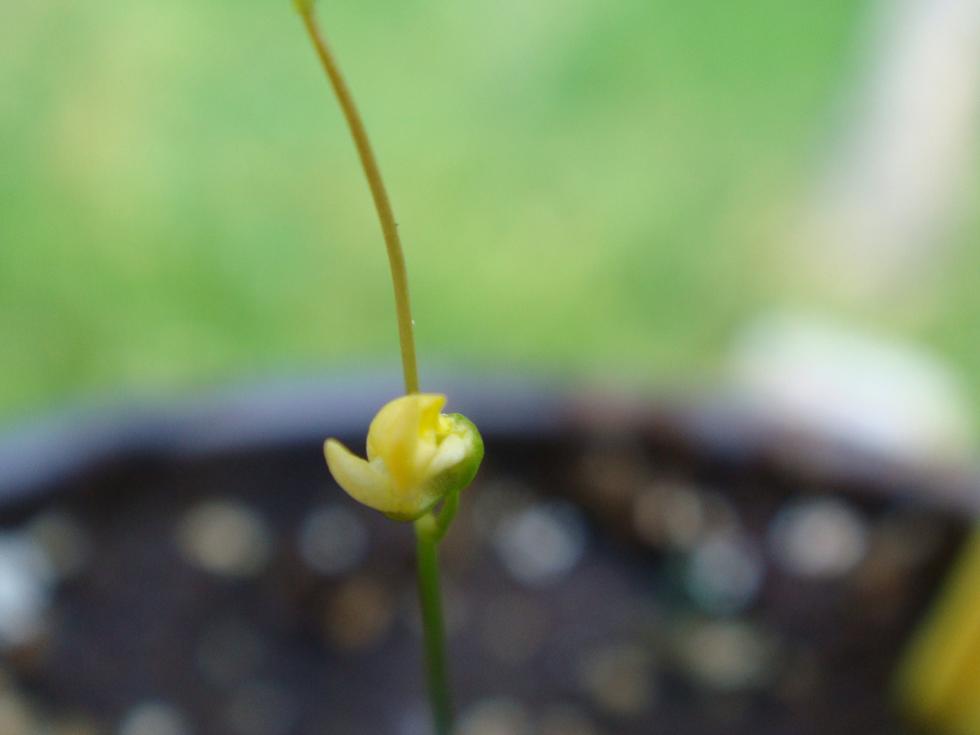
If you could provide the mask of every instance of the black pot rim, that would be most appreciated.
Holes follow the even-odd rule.
[[[450,397],[448,408],[473,418],[485,436],[529,440],[632,433],[664,451],[680,452],[706,462],[765,465],[791,479],[906,499],[921,506],[980,518],[980,471],[975,467],[926,467],[879,455],[826,436],[816,436],[781,425],[719,396],[645,396],[601,389],[564,386],[551,382],[498,374],[473,378],[449,373],[431,381]],[[396,374],[368,374],[267,380],[186,394],[177,398],[82,405],[60,410],[0,433],[0,506],[28,501],[78,476],[103,467],[138,459],[180,460],[317,443],[327,436],[362,437],[378,406],[403,392]]]

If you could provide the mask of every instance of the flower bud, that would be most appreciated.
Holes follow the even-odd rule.
[[[484,450],[482,438],[473,423],[460,414],[441,414],[447,398],[440,394],[410,394],[396,399],[383,406],[371,423],[367,437],[367,460],[355,455],[336,439],[328,439],[324,446],[326,461],[335,480],[354,499],[397,520],[408,521],[418,519],[449,495],[461,491],[472,481],[483,458]]]

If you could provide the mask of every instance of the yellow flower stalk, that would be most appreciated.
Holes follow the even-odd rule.
[[[476,427],[461,414],[441,414],[447,398],[440,394],[410,394],[391,401],[380,410],[370,425],[366,441],[367,460],[355,455],[336,439],[328,439],[324,446],[327,464],[337,483],[354,499],[399,521],[413,521],[428,513],[441,501],[464,488],[473,480],[483,456],[483,441]]]

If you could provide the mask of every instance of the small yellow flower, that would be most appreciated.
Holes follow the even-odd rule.
[[[441,414],[447,398],[440,394],[411,394],[396,399],[383,406],[371,423],[367,437],[367,460],[355,455],[336,439],[326,439],[324,450],[329,469],[338,484],[354,499],[397,520],[408,521],[418,519],[449,495],[465,488],[473,479],[483,458],[484,449],[482,439],[474,424],[460,414]]]

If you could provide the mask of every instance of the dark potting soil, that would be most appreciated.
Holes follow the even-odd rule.
[[[890,683],[898,658],[960,541],[964,525],[948,514],[765,470],[665,457],[636,436],[528,441],[487,436],[487,461],[441,551],[450,657],[460,735],[741,735],[892,735],[905,732],[892,706]],[[330,480],[316,445],[176,461],[144,461],[104,468],[40,500],[5,511],[0,546],[0,729],[4,735],[118,733],[122,735],[425,735],[428,731],[414,584],[412,527],[387,520],[349,500]]]

